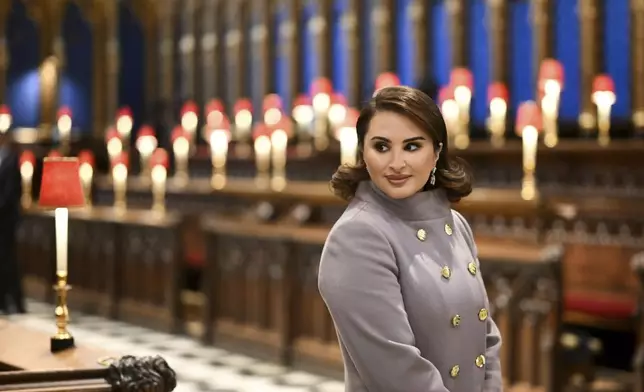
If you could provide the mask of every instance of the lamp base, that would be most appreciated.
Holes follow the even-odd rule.
[[[60,337],[56,336],[51,337],[50,342],[50,352],[55,353],[70,349],[75,347],[74,338],[70,335],[65,336]]]

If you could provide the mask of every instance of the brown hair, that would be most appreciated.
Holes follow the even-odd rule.
[[[419,90],[404,86],[382,88],[361,111],[356,126],[358,141],[357,163],[353,166],[343,165],[338,168],[332,177],[330,184],[334,194],[345,200],[349,200],[354,197],[359,183],[370,178],[363,157],[364,140],[372,118],[379,112],[394,112],[404,116],[426,132],[433,142],[436,151],[442,142],[442,148],[436,165],[435,184],[427,183],[423,189],[431,189],[440,188],[445,189],[448,199],[455,203],[472,192],[472,176],[470,168],[463,159],[448,155],[447,129],[442,115],[436,103],[426,94]]]

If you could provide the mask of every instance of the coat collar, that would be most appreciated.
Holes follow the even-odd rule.
[[[355,198],[374,205],[378,208],[384,208],[402,220],[411,221],[421,221],[444,218],[451,215],[451,206],[443,189],[437,189],[419,192],[405,199],[392,199],[383,192],[371,181],[367,180],[359,183]]]

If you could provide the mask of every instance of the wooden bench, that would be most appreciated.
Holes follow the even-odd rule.
[[[177,383],[175,373],[161,357],[147,357],[139,358],[127,356],[118,359],[111,353],[83,345],[54,354],[49,351],[49,336],[42,332],[33,330],[7,320],[0,320],[0,390],[4,391],[55,392],[66,391],[87,392],[112,391],[117,386],[123,391],[141,390],[141,386],[148,386],[150,392],[165,392],[173,390]]]

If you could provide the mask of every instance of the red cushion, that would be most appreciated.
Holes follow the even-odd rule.
[[[636,299],[625,296],[608,296],[595,293],[587,293],[573,292],[565,294],[565,310],[589,314],[595,316],[607,318],[629,318],[634,315],[636,307]]]

